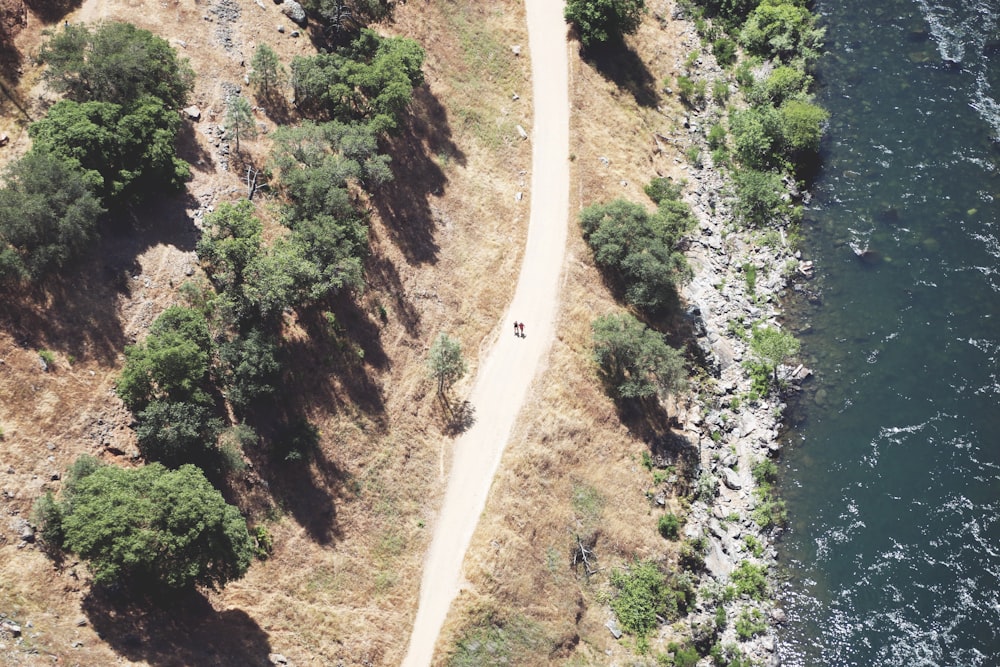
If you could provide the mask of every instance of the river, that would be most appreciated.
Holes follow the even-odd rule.
[[[815,8],[827,30],[827,53],[817,71],[817,100],[832,114],[821,168],[803,224],[805,255],[816,262],[815,297],[792,308],[803,345],[803,358],[817,374],[787,413],[789,429],[783,462],[782,490],[789,507],[789,526],[779,545],[779,600],[789,618],[779,631],[779,650],[784,665],[1000,665],[1000,293],[1000,20],[1000,0],[819,0]]]

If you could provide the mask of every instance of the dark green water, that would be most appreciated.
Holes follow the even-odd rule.
[[[783,462],[790,526],[779,548],[784,583],[779,597],[790,619],[780,632],[780,654],[785,665],[1000,665],[1000,281],[1000,118],[1000,51],[1000,0],[820,0],[816,6],[826,26],[829,52],[819,70],[819,101],[832,113],[824,166],[806,217],[806,255],[816,261],[819,304],[803,305],[799,317],[811,327],[802,337],[806,359],[817,375],[802,401],[788,413],[792,426]],[[854,250],[871,250],[870,261],[861,261]]]

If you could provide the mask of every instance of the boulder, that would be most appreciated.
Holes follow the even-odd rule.
[[[732,490],[739,490],[742,488],[742,484],[736,471],[730,468],[724,468],[722,471],[722,479],[726,487]]]
[[[306,13],[302,6],[294,0],[284,0],[280,7],[280,11],[291,20],[300,26],[304,26],[307,22]]]
[[[196,121],[200,119],[201,115],[201,111],[198,106],[194,105],[187,107],[183,110],[189,119]]]

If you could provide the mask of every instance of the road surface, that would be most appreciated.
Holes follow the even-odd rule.
[[[531,134],[533,148],[530,217],[526,249],[515,293],[496,342],[484,355],[468,399],[475,408],[476,422],[453,444],[453,459],[445,495],[424,565],[418,610],[403,667],[426,667],[431,664],[438,635],[461,584],[464,558],[512,429],[527,396],[528,390],[552,344],[568,225],[569,184],[569,136],[568,47],[562,2],[551,0],[525,0],[533,81],[534,123]],[[524,338],[514,337],[513,322],[525,322]]]

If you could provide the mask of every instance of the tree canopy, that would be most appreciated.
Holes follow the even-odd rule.
[[[81,253],[96,235],[97,221],[104,211],[98,199],[90,190],[84,177],[75,162],[43,150],[34,150],[10,165],[4,175],[4,184],[0,191],[0,281],[7,283],[38,279],[48,272],[61,267]]]
[[[620,40],[623,35],[636,32],[641,22],[645,7],[644,0],[568,0],[564,12],[565,19],[575,26],[582,42],[586,46],[612,41]]]
[[[69,24],[52,32],[49,40],[41,49],[40,58],[48,66],[44,76],[50,88],[78,102],[97,101],[129,106],[144,96],[153,96],[161,100],[168,109],[183,106],[192,87],[194,75],[187,62],[178,59],[176,53],[166,40],[128,23],[107,22],[99,24],[93,31],[86,25]]]
[[[83,172],[84,179],[106,202],[134,200],[154,191],[179,188],[190,175],[188,164],[176,156],[174,140],[181,123],[180,117],[155,96],[143,96],[127,108],[113,103],[97,101],[80,102],[63,100],[55,104],[44,118],[29,125],[29,134],[34,141],[33,150],[46,151],[68,160],[75,160]]]
[[[467,373],[467,365],[462,355],[460,343],[442,332],[431,347],[428,359],[428,367],[432,375],[438,382],[438,392],[443,393]]]
[[[116,393],[130,409],[136,412],[144,409],[154,400],[206,404],[210,401],[205,389],[210,366],[211,342],[205,317],[196,310],[180,306],[172,306],[156,319],[144,343],[125,348],[126,363],[116,385]]]
[[[683,356],[679,350],[670,347],[659,332],[650,328],[628,313],[604,315],[592,323],[594,356],[604,380],[620,399],[643,399],[658,395],[662,396],[681,388],[685,381]]]
[[[777,369],[779,365],[798,353],[801,344],[793,335],[774,326],[767,326],[759,325],[753,327],[749,348],[754,361],[761,366],[762,370],[771,375],[773,382],[777,385],[778,379]]]
[[[327,119],[346,121],[361,120],[371,124],[377,134],[395,129],[402,114],[412,97],[413,89],[424,82],[422,69],[425,53],[416,40],[400,37],[382,37],[368,29],[363,29],[360,34],[351,44],[331,53],[322,53],[308,57],[295,57],[291,67],[293,84],[297,104],[302,108]]]
[[[228,504],[197,467],[187,464],[173,471],[155,463],[136,469],[127,469],[98,464],[85,466],[68,478],[63,501],[56,512],[47,512],[48,519],[60,522],[58,529],[50,526],[47,534],[63,538],[60,547],[87,560],[95,581],[100,584],[135,583],[160,585],[177,589],[200,585],[216,588],[245,575],[253,556],[253,544],[244,519],[236,508]]]
[[[620,199],[608,203],[589,206],[580,213],[580,221],[585,238],[593,250],[596,264],[613,273],[613,277],[622,283],[626,302],[639,307],[655,311],[669,304],[678,283],[687,279],[689,268],[683,254],[676,248],[681,236],[693,225],[694,219],[686,205],[673,199],[663,198],[657,213],[651,216],[643,206]]]

